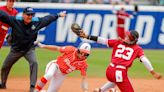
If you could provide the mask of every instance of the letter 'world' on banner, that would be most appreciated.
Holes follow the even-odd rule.
[[[61,11],[66,10],[68,15],[64,18],[59,19],[58,21],[53,23],[47,27],[41,29],[38,35],[38,40],[46,44],[65,45],[72,45],[76,46],[82,41],[87,41],[89,40],[82,39],[76,36],[71,30],[71,24],[73,23],[77,23],[84,29],[87,34],[109,38],[116,38],[117,36],[116,32],[117,20],[116,15],[112,13],[113,8],[117,10],[121,8],[122,7],[124,7],[127,12],[131,14],[134,10],[134,6],[118,6],[102,5],[98,5],[76,4],[60,4],[46,3],[46,7],[44,3],[22,3],[16,2],[15,6],[19,12],[20,13],[16,16],[21,16],[23,8],[28,6],[29,7],[33,7],[36,12],[36,17],[41,17],[45,16],[49,14],[57,13]],[[134,30],[138,31],[140,35],[139,39],[138,44],[144,48],[153,49],[164,49],[164,6],[155,6],[157,7],[149,6],[138,6],[139,10],[137,14],[135,15],[133,19],[128,19],[126,20],[125,29],[128,30]],[[90,43],[95,44],[91,46],[97,48],[106,48],[106,46],[97,44],[98,43],[92,42]],[[4,5],[3,1],[0,5]]]

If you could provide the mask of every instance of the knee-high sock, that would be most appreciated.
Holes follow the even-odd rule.
[[[42,77],[41,78],[37,83],[35,89],[39,91],[44,87],[47,82],[47,80],[44,76]]]
[[[105,92],[111,88],[115,88],[114,87],[116,84],[112,82],[108,82],[106,83],[100,88],[101,90],[101,92]]]

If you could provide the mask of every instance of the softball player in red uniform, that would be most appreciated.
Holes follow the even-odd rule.
[[[116,13],[117,19],[117,29],[116,27],[118,37],[121,37],[123,40],[125,37],[125,23],[127,18],[131,18],[129,19],[133,18],[133,15],[132,15],[127,12],[126,12],[124,8],[121,8],[121,9],[117,11],[114,10],[112,11],[115,15]]]
[[[129,80],[127,72],[128,72],[128,68],[131,67],[131,66],[133,62],[136,58],[139,58],[140,60],[148,70],[155,78],[160,79],[161,77],[161,75],[159,73],[155,72],[150,62],[146,56],[145,55],[143,50],[140,46],[136,44],[138,40],[139,35],[137,31],[127,31],[125,35],[125,39],[106,39],[101,37],[93,36],[89,36],[87,35],[82,31],[81,30],[80,37],[95,41],[102,44],[106,45],[113,48],[111,60],[111,62],[108,67],[106,71],[106,76],[109,81],[110,82],[108,82],[100,88],[97,90],[96,88],[95,92],[105,92],[111,88],[113,88],[116,84],[121,91],[122,92],[134,92],[133,88]]]
[[[16,9],[14,7],[13,9],[14,2],[17,0],[7,0],[6,5],[4,6],[2,6],[1,5],[0,10],[2,10],[9,14],[9,15],[16,16],[17,12],[18,13]],[[4,23],[0,21],[0,48],[1,48],[4,42],[4,40],[9,28],[9,25]]]
[[[45,74],[41,79],[37,82],[35,92],[39,92],[44,86],[47,82],[47,81],[51,80],[48,88],[47,92],[57,92],[59,88],[67,74],[68,74],[76,70],[80,70],[81,71],[82,79],[82,86],[83,92],[87,92],[88,86],[87,88],[86,75],[86,71],[88,66],[86,62],[87,57],[89,56],[91,47],[90,44],[86,43],[80,44],[82,45],[78,48],[76,48],[72,46],[63,46],[65,47],[56,46],[46,45],[39,43],[38,44],[39,47],[55,51],[58,51],[63,54],[62,55],[56,58],[58,59],[54,60],[53,60],[47,64]]]

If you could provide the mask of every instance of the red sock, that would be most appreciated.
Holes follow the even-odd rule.
[[[43,77],[37,82],[35,89],[39,91],[44,87],[47,82],[47,79]]]

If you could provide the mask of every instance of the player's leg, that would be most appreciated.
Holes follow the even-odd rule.
[[[111,88],[114,88],[116,84],[112,82],[108,82],[102,86],[101,89],[103,92]]]
[[[103,85],[100,89],[101,89],[101,92],[107,92],[105,91],[112,89],[110,88],[114,88],[116,84],[113,82],[107,82],[107,83]]]
[[[112,82],[109,82],[105,83],[101,88],[97,88],[93,91],[96,92],[105,92],[111,89],[112,88],[114,88],[116,84]]]
[[[110,82],[111,81],[114,81],[115,79],[115,71],[116,69],[110,66],[109,66],[106,71],[106,75],[108,80],[109,80],[110,81],[105,84],[97,91],[93,91],[96,92],[104,92],[110,89],[111,87],[112,89],[115,85],[115,83],[114,82]]]
[[[40,91],[52,77],[55,76],[55,72],[56,73],[58,69],[58,65],[52,61],[48,63],[46,67],[46,71],[44,76],[40,78],[41,79],[37,82],[36,86],[36,90]]]
[[[30,66],[30,92],[33,92],[34,90],[37,79],[37,78],[38,64],[36,58],[35,51],[33,48],[29,50],[24,56],[25,58],[28,62]]]
[[[121,92],[134,92],[134,90],[128,78],[127,74],[127,70],[121,70],[122,73],[121,74],[120,72],[116,78],[116,81],[118,77],[119,79],[117,80],[120,80],[120,79],[122,75],[122,79],[121,79],[123,81],[117,82],[116,83]],[[119,75],[120,73],[121,75],[120,77]],[[120,71],[120,70],[119,69],[119,71]]]
[[[118,88],[122,91],[120,92],[134,92],[134,90],[129,80],[128,81],[121,83],[117,83]]]
[[[52,78],[49,85],[47,92],[57,92],[62,84],[64,80],[65,76],[65,75],[62,74],[60,70],[59,69],[55,75],[56,76]]]
[[[23,56],[23,54],[18,52],[15,52],[15,51],[11,49],[8,55],[3,63],[1,70],[1,81],[0,88],[3,89],[1,88],[6,88],[6,84],[8,76],[9,73],[11,68],[16,61],[18,61],[19,58]]]

